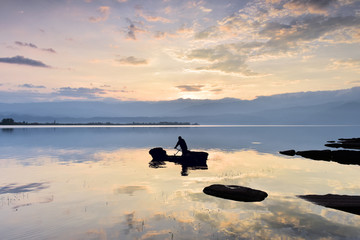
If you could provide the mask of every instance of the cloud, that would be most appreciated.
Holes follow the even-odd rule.
[[[360,59],[355,59],[349,58],[351,59],[339,60],[333,60],[331,65],[330,68],[333,69],[339,69],[343,68],[344,69],[360,69]]]
[[[37,88],[37,89],[41,88],[45,88],[45,86],[39,85],[38,86],[31,84],[21,84],[23,85],[18,85],[18,87],[25,88]]]
[[[303,14],[308,12],[314,14],[327,14],[327,8],[331,6],[333,4],[338,2],[338,0],[290,0],[292,1],[286,2],[283,6],[283,7],[291,10],[295,13],[298,14]]]
[[[198,92],[203,90],[201,89],[205,86],[203,85],[178,85],[180,86],[175,86],[183,92]]]
[[[127,194],[131,196],[133,196],[135,192],[140,191],[147,191],[147,187],[145,186],[123,186],[121,187],[120,187],[114,190],[115,193],[120,194]]]
[[[127,28],[127,30],[126,35],[127,39],[133,40],[137,40],[136,34],[139,33],[145,32],[146,31],[136,26],[135,24],[140,24],[137,22],[135,22],[129,19],[130,18],[125,19],[128,21],[129,25]]]
[[[15,183],[6,185],[1,187],[0,188],[0,194],[17,193],[30,192],[34,192],[39,191],[45,189],[49,187],[47,182],[41,182],[37,183],[33,183],[22,185],[16,185]]]
[[[265,26],[259,34],[262,36],[271,38],[264,44],[263,51],[272,53],[281,52],[286,52],[292,50],[294,50],[302,44],[317,40],[317,41],[321,41],[328,35],[338,30],[342,31],[347,28],[356,28],[360,27],[360,17],[350,16],[327,17],[321,16],[310,16],[298,21],[294,21],[289,24],[269,23],[265,25]]]
[[[346,83],[348,84],[358,84],[356,85],[360,84],[360,80],[356,80],[354,81],[350,81]]]
[[[51,53],[56,53],[56,51],[55,50],[51,48],[46,48],[48,49],[41,49],[44,51]]]
[[[105,21],[107,20],[110,14],[110,7],[106,6],[102,6],[98,8],[97,11],[98,12],[100,16],[98,17],[91,17],[90,16],[89,21],[95,23]]]
[[[192,60],[203,60],[209,63],[204,66],[197,67],[195,70],[216,71],[231,74],[240,74],[246,76],[253,76],[257,74],[249,69],[246,63],[247,56],[234,52],[233,49],[230,49],[230,45],[219,45],[212,48],[196,49],[192,50],[186,54],[185,58]]]
[[[209,90],[216,93],[219,93],[223,91],[224,90],[220,88],[216,88],[216,89]]]
[[[204,7],[205,6],[201,6],[198,8],[202,11],[207,13],[212,12],[212,9]]]
[[[148,64],[148,60],[140,58],[137,58],[133,56],[128,56],[130,57],[123,58],[116,61],[120,63],[123,65],[144,65]]]
[[[348,43],[359,42],[360,15],[355,12],[349,12],[353,14],[344,15],[341,8],[356,8],[357,4],[345,3],[333,0],[293,0],[289,1],[271,0],[263,2],[252,2],[238,12],[218,21],[216,25],[210,26],[195,33],[194,38],[202,41],[198,43],[207,47],[192,49],[179,57],[183,59],[202,61],[202,66],[192,67],[193,70],[214,71],[218,71],[227,74],[241,74],[245,76],[253,76],[257,74],[248,68],[248,62],[274,58],[297,56],[303,53],[312,51],[322,45],[329,44]],[[331,16],[324,14],[305,14],[300,16],[289,8],[291,7],[299,9],[300,7],[312,9],[313,12],[322,10],[326,10]],[[214,45],[220,41],[228,43]],[[283,6],[288,2],[287,9]]]
[[[177,34],[188,35],[193,35],[194,33],[194,28],[190,27],[185,26],[187,25],[182,25],[176,32]]]
[[[14,56],[16,57],[6,58],[0,58],[0,63],[6,63],[13,64],[24,65],[38,67],[51,68],[51,67],[47,65],[40,61],[35,60],[23,57],[24,56]]]
[[[37,49],[51,53],[56,53],[56,51],[54,49],[50,48],[38,48],[35,44],[31,43],[22,42],[18,41],[15,41],[15,43],[17,46],[26,47]]]
[[[168,37],[171,38],[178,37],[178,35],[176,34],[171,33],[167,32],[157,31],[154,34],[154,38],[157,39],[164,39]]]
[[[26,43],[18,41],[15,41],[15,44],[19,46],[26,47],[34,48],[38,48],[35,44],[31,43]]]
[[[168,19],[160,16],[153,16],[143,13],[145,12],[141,9],[143,8],[138,7],[137,10],[138,15],[143,18],[147,21],[150,22],[156,22],[169,23],[172,21]]]
[[[56,89],[55,95],[59,95],[69,97],[78,98],[85,99],[83,98],[90,99],[98,98],[98,95],[105,94],[106,94],[106,91],[104,89],[96,88],[87,88],[81,87],[79,88],[63,87],[59,89]]]

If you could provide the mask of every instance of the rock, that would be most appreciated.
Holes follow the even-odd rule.
[[[339,141],[335,142],[336,141],[328,141],[328,144],[325,144],[325,146],[335,148],[339,148],[356,149],[360,149],[360,138],[340,138]]]
[[[209,195],[232,200],[247,202],[254,202],[263,201],[268,195],[267,193],[260,190],[251,189],[251,188],[234,185],[227,185],[215,184],[204,188],[203,191],[204,193]]]
[[[325,160],[330,161],[332,158],[331,150],[310,150],[306,151],[300,151],[296,152],[296,155],[299,155],[303,157],[312,159],[317,160]]]
[[[322,206],[347,212],[355,214],[360,215],[360,196],[339,195],[333,194],[328,194],[326,195],[299,195],[298,197],[316,204]]]
[[[294,151],[296,150],[287,150],[285,151],[280,151],[279,153],[284,155],[293,156],[294,156],[296,152]]]
[[[296,152],[296,155],[299,155],[303,157],[315,160],[333,161],[342,164],[347,164],[360,165],[360,151],[348,150],[338,150],[334,151],[328,150],[311,150],[307,151],[300,151]]]

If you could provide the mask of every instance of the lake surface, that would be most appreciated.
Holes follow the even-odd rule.
[[[292,149],[299,150],[327,149],[324,145],[326,141],[344,138],[360,137],[360,126],[205,126],[191,127],[187,126],[147,127],[88,127],[24,127],[0,129],[0,239],[358,239],[360,235],[360,216],[319,206],[295,197],[302,194],[337,194],[360,195],[360,166],[306,159],[299,156],[291,157],[280,155],[278,151]],[[186,140],[191,150],[208,152],[207,169],[188,170],[184,177],[182,166],[167,162],[162,168],[149,168],[151,157],[148,152],[152,147],[163,147],[170,154],[175,154],[174,146],[180,134]],[[269,196],[262,202],[248,203],[222,199],[206,195],[202,191],[204,187],[217,183],[239,185],[266,191]]]

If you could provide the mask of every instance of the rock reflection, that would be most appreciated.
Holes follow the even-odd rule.
[[[358,215],[360,215],[360,196],[339,195],[333,194],[328,194],[326,195],[299,195],[298,197],[311,202],[318,205],[350,213]]]

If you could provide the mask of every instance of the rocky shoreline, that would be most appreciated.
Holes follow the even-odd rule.
[[[357,149],[355,150],[331,150],[327,149],[323,150],[316,150],[298,151],[292,150],[281,151],[278,153],[289,156],[293,156],[297,155],[306,158],[314,160],[329,161],[338,162],[336,163],[343,164],[360,165],[360,151],[357,150],[360,149],[360,138],[341,138],[336,141],[328,141],[324,146],[332,148]],[[311,194],[309,195],[298,195],[297,197],[321,206],[347,212],[350,213],[360,215],[360,196],[356,195],[355,196],[347,195],[330,194],[322,195]]]

